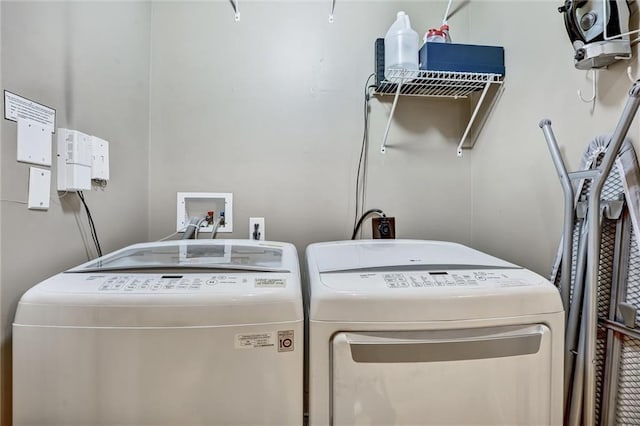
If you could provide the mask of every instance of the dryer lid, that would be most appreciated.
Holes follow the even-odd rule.
[[[480,268],[519,268],[517,266],[495,257],[456,243],[437,241],[403,240],[355,240],[347,241],[313,244],[309,248],[307,255],[310,268],[315,269],[320,273],[329,272],[336,272],[421,270],[463,269]]]
[[[515,317],[563,312],[558,290],[545,278],[533,272],[460,244],[434,241],[385,240],[369,241],[352,241],[312,244],[307,250],[309,289],[309,319],[314,321],[367,322],[405,322],[450,321]]]

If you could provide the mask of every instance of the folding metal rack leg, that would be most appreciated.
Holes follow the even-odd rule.
[[[563,268],[562,281],[560,289],[565,308],[568,312],[567,334],[576,332],[578,324],[574,324],[569,307],[569,299],[571,280],[571,269],[570,262],[573,245],[573,213],[574,193],[571,181],[577,179],[591,179],[591,185],[587,213],[587,254],[582,319],[580,328],[578,350],[575,370],[574,385],[582,382],[582,419],[575,413],[579,398],[572,398],[570,422],[590,426],[595,425],[596,381],[595,373],[597,328],[598,324],[597,311],[598,262],[600,254],[601,232],[601,207],[600,198],[604,184],[612,168],[616,157],[640,104],[640,81],[635,81],[629,92],[629,97],[612,137],[607,151],[599,167],[593,170],[570,173],[567,172],[551,127],[551,120],[543,119],[539,124],[542,129],[551,153],[552,158],[560,178],[564,193],[564,207],[565,211],[563,235]],[[579,389],[573,388],[573,396],[579,396]],[[565,383],[565,391],[569,384]],[[577,302],[576,307],[581,306]]]

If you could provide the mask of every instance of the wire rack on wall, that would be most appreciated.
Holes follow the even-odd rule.
[[[401,83],[400,95],[412,96],[441,97],[450,98],[465,98],[474,92],[482,90],[490,84],[501,84],[503,76],[498,74],[442,71],[410,71],[399,69],[389,71],[386,79],[379,83],[374,93],[381,95],[395,95],[399,83]]]
[[[384,154],[387,148],[387,137],[399,96],[409,96],[462,99],[467,98],[474,92],[480,92],[479,98],[476,103],[464,133],[458,145],[457,152],[458,157],[462,156],[462,147],[473,147],[473,142],[467,146],[465,143],[490,87],[494,85],[501,87],[503,80],[503,75],[491,73],[457,72],[451,71],[421,71],[401,69],[392,69],[385,72],[386,76],[385,80],[379,81],[374,91],[375,95],[391,95],[395,96],[385,131],[380,151]],[[497,96],[493,96],[490,102],[492,106]]]

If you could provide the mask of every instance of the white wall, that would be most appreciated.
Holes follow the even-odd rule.
[[[235,23],[230,2],[1,2],[0,79],[4,88],[57,108],[59,127],[69,126],[111,140],[113,178],[106,191],[87,193],[105,252],[136,241],[159,238],[174,231],[177,191],[234,192],[234,233],[220,236],[247,237],[249,216],[266,216],[267,238],[294,242],[301,251],[310,242],[349,238],[353,222],[355,176],[362,135],[362,99],[365,80],[372,71],[374,38],[383,36],[398,10],[406,10],[419,34],[440,22],[446,1],[337,1],[334,25],[327,22],[331,1],[240,1],[242,21]],[[466,124],[467,104],[451,100],[401,98],[391,130],[387,155],[378,154],[392,99],[373,98],[370,103],[370,141],[367,207],[379,207],[397,218],[397,237],[460,241],[548,275],[561,231],[562,193],[537,121],[549,116],[571,167],[576,168],[583,148],[592,136],[613,129],[630,88],[623,62],[599,73],[598,100],[594,111],[576,98],[575,89],[591,90],[584,73],[573,69],[572,50],[554,1],[460,1],[461,9],[450,20],[454,41],[505,46],[507,73],[504,92],[473,149],[458,160],[454,151]],[[82,238],[87,232],[84,215],[74,197],[54,198],[49,212],[31,212],[18,202],[26,199],[28,166],[15,161],[15,123],[2,121],[0,137],[0,200],[0,222],[0,303],[2,420],[10,424],[10,327],[18,297],[42,278],[85,260],[93,249]],[[635,122],[630,133],[637,147],[640,136]]]
[[[148,168],[148,123],[149,27],[150,7],[149,3],[127,2],[4,2],[0,4],[1,19],[2,88],[57,109],[57,127],[69,127],[110,140],[112,180],[104,191],[86,191],[86,198],[95,220],[103,250],[107,252],[128,244],[146,239]],[[17,302],[22,293],[40,280],[86,260],[94,248],[86,243],[88,232],[85,215],[74,193],[59,199],[55,187],[55,165],[53,169],[51,207],[47,212],[26,210],[29,165],[16,162],[16,123],[4,120],[2,124],[2,133],[0,194],[2,215],[1,220],[0,330],[2,345],[2,424],[11,424],[11,326]]]
[[[349,238],[353,221],[355,173],[362,134],[362,95],[364,82],[373,68],[373,40],[384,35],[399,9],[409,12],[414,28],[421,33],[440,22],[446,1],[381,2],[344,1],[336,3],[335,24],[327,23],[328,2],[245,2],[241,4],[242,19],[235,23],[229,2],[156,2],[152,9],[152,50],[150,143],[149,236],[156,239],[175,230],[175,194],[179,191],[234,192],[234,237],[246,237],[248,216],[265,216],[268,239],[291,241],[302,251],[310,242]],[[549,116],[571,167],[576,167],[585,144],[596,134],[613,130],[630,86],[622,62],[598,73],[599,89],[595,110],[578,99],[575,91],[580,87],[588,97],[591,87],[585,72],[574,70],[572,49],[555,2],[514,0],[453,3],[456,12],[449,21],[455,42],[505,46],[507,72],[504,89],[475,146],[460,159],[455,157],[455,148],[466,124],[465,103],[451,100],[401,98],[390,133],[391,148],[385,156],[378,151],[391,105],[391,97],[371,99],[368,206],[381,208],[397,218],[397,237],[451,240],[465,243],[548,275],[561,233],[562,193],[538,121]],[[636,125],[629,136],[639,139]]]
[[[365,80],[374,69],[374,40],[383,36],[399,10],[405,10],[420,33],[440,22],[446,2],[336,2],[335,24],[328,23],[330,2],[241,2],[241,21],[236,23],[229,2],[155,2],[152,11],[151,108],[150,133],[150,238],[158,238],[175,230],[176,191],[234,192],[234,233],[218,235],[247,238],[249,216],[266,216],[266,238],[294,242],[301,251],[311,242],[350,238],[354,220],[355,178],[363,128],[362,107]],[[368,207],[378,207],[397,218],[397,237],[445,239],[471,243],[470,155],[456,160],[455,149],[462,133],[467,106],[453,101],[401,98],[389,138],[391,148],[385,156],[378,154],[392,99],[371,99]],[[451,21],[455,37],[467,37],[468,11],[461,11]]]
[[[583,150],[595,135],[612,132],[624,106],[631,83],[626,74],[626,65],[632,65],[637,75],[637,52],[630,63],[622,61],[598,72],[597,102],[592,113],[592,104],[579,101],[576,91],[581,88],[586,98],[593,92],[585,71],[576,70],[573,65],[573,52],[555,3],[535,1],[486,2],[470,2],[470,36],[478,43],[496,43],[505,47],[507,74],[505,80],[505,90],[486,126],[472,154],[471,177],[473,244],[478,248],[533,269],[548,277],[562,230],[562,190],[543,136],[538,124],[542,118],[549,118],[570,170],[577,169]],[[628,134],[638,149],[640,137],[637,119]]]
[[[2,368],[3,360],[2,350],[0,347],[0,423],[1,425],[4,411],[2,407],[2,384],[4,380],[5,373],[3,372],[4,368]],[[2,217],[3,203],[0,201],[0,285],[1,287],[2,267]],[[0,82],[2,82],[2,40],[3,40],[1,28],[2,18],[2,7],[0,7]],[[3,142],[2,129],[4,126],[4,119],[0,123],[0,147],[4,145]],[[0,286],[0,308],[2,305],[2,292]],[[2,164],[2,149],[0,149],[0,164]],[[0,187],[0,200],[2,197],[2,192]]]

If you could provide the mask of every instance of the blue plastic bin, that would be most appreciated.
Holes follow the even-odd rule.
[[[435,43],[427,42],[420,48],[419,55],[420,69],[434,71],[447,71],[468,72],[489,73],[505,75],[504,56],[504,47],[473,45],[450,43]]]

